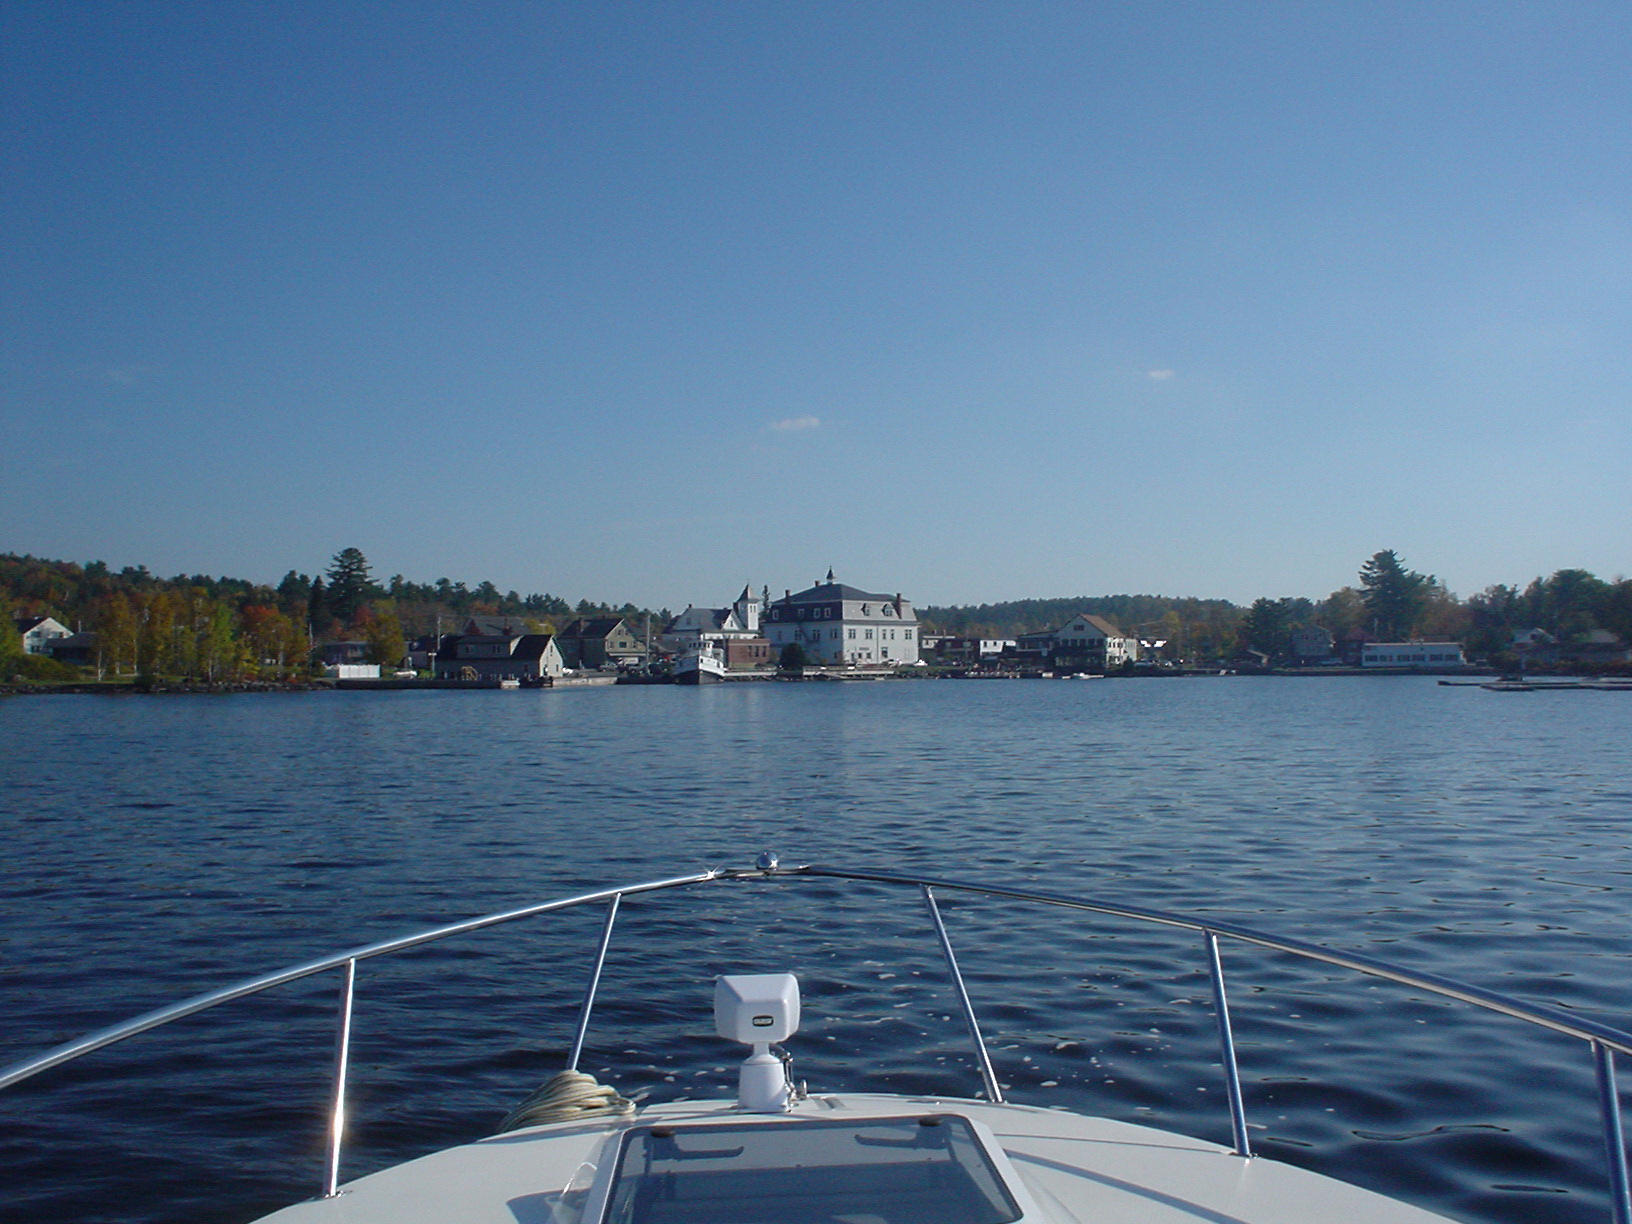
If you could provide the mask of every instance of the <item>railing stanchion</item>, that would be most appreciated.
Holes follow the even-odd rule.
[[[1246,1124],[1234,1041],[1216,935],[1212,930],[1205,930],[1204,937],[1213,995],[1215,1015],[1221,1044],[1221,1058],[1225,1079],[1235,1152],[1240,1156],[1249,1158],[1252,1154]]]
[[[570,1071],[577,1070],[588,1029],[591,1013],[622,894],[614,894],[609,901],[595,960],[587,985],[573,1042],[566,1067]]]
[[[988,1099],[995,1103],[1002,1103],[1004,1098],[1000,1088],[946,929],[930,886],[920,884],[921,892],[941,945],[959,1001],[964,1019],[975,1047]]]
[[[332,1199],[338,1192],[339,1168],[344,1133],[346,1093],[355,986],[356,962],[355,958],[346,960],[343,968],[336,1038],[335,1065],[329,1125],[329,1134],[323,1197]]]
[[[1629,1181],[1626,1149],[1615,1072],[1614,1051],[1594,1039],[1590,1043],[1594,1053],[1615,1224],[1632,1224],[1632,1185]]]

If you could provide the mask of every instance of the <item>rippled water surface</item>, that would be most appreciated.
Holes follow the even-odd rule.
[[[611,884],[750,862],[766,846],[793,860],[974,878],[1209,916],[1370,954],[1631,1027],[1632,695],[1586,691],[1499,694],[1412,678],[1241,679],[739,686],[514,692],[20,698],[0,702],[0,1063],[252,973],[411,929]],[[1259,1148],[1473,1221],[1595,1221],[1609,1218],[1590,1059],[1578,1042],[1266,953],[1225,947],[1250,1121]],[[241,1221],[316,1190],[336,981],[328,975],[175,1024],[0,1094],[0,1212],[6,1220]],[[922,906],[911,892],[812,880],[714,885],[625,903],[584,1067],[655,1099],[727,1089],[736,1055],[711,1035],[711,976],[720,971],[798,971],[805,986],[805,1030],[789,1044],[810,1087],[977,1093],[979,1084]],[[1086,1109],[1229,1141],[1203,960],[1195,937],[1003,902],[946,898],[946,917],[1011,1100]],[[483,1133],[563,1059],[601,915],[584,909],[483,933],[360,968],[349,1175]]]

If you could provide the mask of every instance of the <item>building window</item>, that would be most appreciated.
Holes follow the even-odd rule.
[[[857,632],[855,628],[848,628],[848,639],[853,640],[857,637]]]
[[[874,631],[870,628],[865,629],[865,638],[868,640],[872,640],[874,636]]]

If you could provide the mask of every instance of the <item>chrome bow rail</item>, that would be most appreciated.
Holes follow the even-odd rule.
[[[1036,903],[1190,931],[1200,935],[1211,983],[1235,1152],[1245,1158],[1251,1154],[1219,949],[1220,937],[1338,967],[1484,1008],[1586,1042],[1594,1059],[1615,1224],[1632,1224],[1632,1191],[1616,1083],[1615,1054],[1632,1055],[1632,1034],[1472,985],[1229,923],[1208,921],[1159,910],[989,884],[947,880],[879,870],[853,870],[815,865],[784,867],[768,852],[750,869],[718,869],[602,890],[475,918],[352,949],[273,972],[136,1017],[0,1070],[0,1090],[106,1046],[218,1005],[331,970],[340,970],[341,981],[323,1196],[337,1194],[344,1129],[350,1037],[357,963],[500,924],[598,902],[608,904],[594,963],[587,983],[566,1067],[577,1069],[620,904],[624,897],[711,882],[775,878],[827,878],[910,887],[919,892],[940,945],[973,1047],[987,1098],[998,1103],[1004,1099],[936,899],[937,890]]]

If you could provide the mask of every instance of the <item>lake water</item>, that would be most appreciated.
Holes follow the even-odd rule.
[[[16,698],[0,702],[0,1063],[157,1006],[313,955],[443,922],[597,887],[751,862],[764,847],[794,860],[968,877],[1211,916],[1390,959],[1628,1027],[1632,957],[1632,696],[1617,692],[1493,693],[1414,677],[723,685],[507,692]],[[1252,1135],[1259,1148],[1476,1222],[1607,1220],[1590,1058],[1580,1043],[1265,954],[1226,948]],[[0,1095],[0,1219],[239,1222],[317,1189],[335,981],[327,976],[152,1032]],[[631,1092],[662,1098],[730,1088],[736,1054],[711,1035],[711,978],[719,971],[797,971],[806,986],[805,1030],[789,1045],[810,1088],[978,1092],[938,951],[914,895],[878,888],[792,882],[718,886],[626,902],[583,1066]],[[1229,1141],[1204,970],[1195,938],[990,901],[947,899],[946,914],[1010,1099],[1091,1110]],[[360,968],[349,1175],[483,1133],[562,1061],[601,915],[575,910]]]

